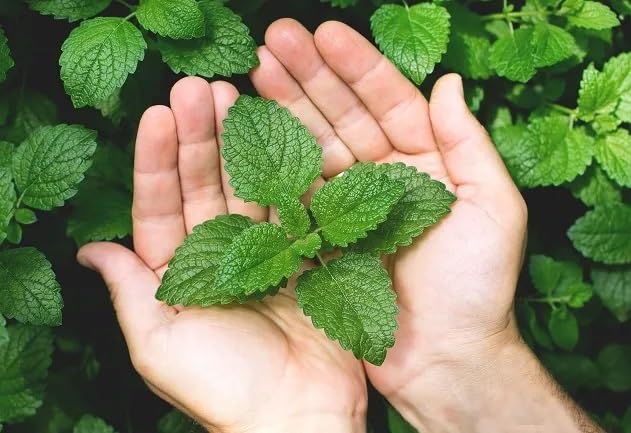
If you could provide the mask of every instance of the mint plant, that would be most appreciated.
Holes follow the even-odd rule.
[[[304,125],[274,101],[242,95],[224,121],[224,145],[222,152],[235,194],[240,198],[276,208],[281,224],[257,223],[241,215],[222,215],[197,226],[175,253],[155,297],[171,305],[198,306],[247,302],[275,294],[299,273],[305,260],[317,257],[320,266],[304,271],[298,276],[295,289],[299,305],[316,326],[356,356],[377,365],[384,361],[387,349],[393,346],[398,309],[390,278],[378,258],[381,253],[393,254],[400,245],[409,245],[413,239],[448,213],[455,198],[441,183],[403,164],[387,164],[357,163],[342,175],[325,184],[314,193],[308,209],[299,201],[322,171],[322,150]],[[318,252],[340,247],[342,256],[326,261]]]

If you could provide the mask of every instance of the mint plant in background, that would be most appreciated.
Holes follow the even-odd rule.
[[[190,432],[196,427],[179,412],[158,411],[150,421],[140,420],[132,402],[117,397],[129,394],[150,401],[141,391],[106,389],[114,381],[104,360],[124,348],[112,339],[90,333],[77,314],[98,290],[72,280],[80,274],[74,264],[74,246],[97,240],[127,240],[130,232],[132,145],[139,115],[149,105],[163,102],[176,74],[229,77],[246,73],[258,64],[255,50],[267,25],[279,16],[294,16],[313,29],[326,17],[336,17],[358,28],[369,28],[378,47],[408,78],[426,91],[440,73],[455,71],[465,78],[465,93],[470,106],[490,132],[510,172],[528,200],[531,215],[529,248],[516,308],[522,334],[560,383],[611,432],[631,432],[631,341],[628,337],[631,314],[631,134],[631,63],[628,0],[418,1],[346,0],[275,2],[264,0],[18,0],[0,3],[0,422],[8,432],[72,433],[129,431]],[[293,284],[302,309],[318,327],[357,356],[379,365],[392,341],[397,309],[388,276],[377,259],[407,245],[448,211],[453,199],[438,182],[402,164],[360,164],[316,191],[308,209],[299,199],[319,174],[321,155],[312,136],[286,111],[273,102],[244,96],[231,111],[226,126],[224,158],[238,196],[276,209],[279,224],[259,223],[236,215],[219,217],[198,226],[177,251],[157,295],[170,304],[201,305],[254,302]],[[267,118],[274,145],[299,153],[301,164],[267,158],[250,123]],[[392,408],[377,403],[369,416],[375,431],[408,432],[412,429]],[[358,316],[349,335],[338,308],[365,300],[366,294],[380,316]],[[340,195],[353,190],[367,202],[342,203]],[[242,148],[258,152],[253,166],[240,158]],[[45,27],[52,37],[36,38],[29,27]],[[255,257],[243,254],[244,244],[261,245]],[[109,306],[102,302],[100,320],[110,320]],[[83,397],[97,389],[96,404]],[[225,265],[229,260],[238,265],[238,272]],[[378,318],[383,327],[366,326]],[[269,264],[262,272],[257,260]]]

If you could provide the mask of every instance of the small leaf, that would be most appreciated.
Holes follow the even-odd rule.
[[[199,0],[198,5],[204,15],[205,25],[205,36],[201,38],[192,40],[178,40],[160,39],[158,45],[164,62],[168,64],[175,73],[183,72],[189,75],[198,75],[211,78],[216,75],[228,76],[246,73],[259,64],[256,52],[257,45],[250,35],[249,30],[242,22],[241,18],[217,0]]]
[[[569,23],[577,27],[600,30],[618,26],[620,23],[615,14],[608,6],[599,2],[586,0],[580,9],[571,13],[568,17]]]
[[[41,252],[31,247],[6,250],[0,252],[0,313],[9,318],[14,318],[22,322],[38,325],[57,326],[61,324],[62,318],[61,312],[63,303],[60,292],[61,289],[50,264]]]
[[[228,297],[235,297],[240,298],[264,291],[271,287],[278,285],[282,280],[290,277],[299,270],[302,260],[302,254],[311,252],[312,242],[305,244],[299,240],[293,243],[287,238],[284,230],[279,226],[268,223],[261,223],[246,229],[235,237],[220,260],[217,269],[213,289],[214,303],[220,302]]]
[[[226,161],[225,170],[230,174],[230,184],[235,188],[235,195],[247,201],[255,201],[264,206],[273,205],[279,206],[288,198],[298,198],[304,194],[321,172],[323,162],[322,151],[315,139],[303,125],[285,108],[280,107],[277,102],[248,96],[241,96],[234,106],[229,110],[229,114],[224,122],[225,132],[223,136],[225,144],[221,152]]]
[[[84,22],[72,31],[62,46],[62,52],[59,62],[61,66],[61,76],[66,92],[71,96],[73,104],[77,108],[89,105],[93,106],[106,99],[124,84],[129,74],[135,72],[138,62],[144,58],[144,53],[147,46],[141,32],[131,23],[121,18],[107,17],[98,17]]]
[[[24,208],[16,209],[14,217],[16,221],[21,224],[25,225],[29,225],[37,222],[37,215],[32,210]]]
[[[450,29],[449,14],[445,8],[432,3],[422,3],[410,7],[391,4],[382,5],[371,17],[371,28],[376,42],[385,55],[411,80],[417,84],[421,84],[427,75],[433,71],[435,64],[439,62],[442,56],[447,50]]]
[[[542,255],[532,255],[530,261],[530,274],[534,287],[541,293],[547,297],[568,305],[573,308],[580,308],[592,297],[592,289],[583,279],[583,272],[581,267],[576,263],[568,261],[557,261],[549,257]]]
[[[600,298],[603,303],[614,315],[620,322],[625,322],[631,318],[631,268],[596,268],[591,271],[591,276],[594,283],[594,291]]]
[[[19,245],[22,240],[23,231],[21,226],[14,220],[9,222],[9,223],[6,229],[6,238],[8,242],[15,245]]]
[[[579,218],[569,230],[568,235],[575,248],[588,258],[607,264],[622,264],[631,263],[631,244],[628,237],[631,232],[631,207],[623,204],[609,204],[611,205],[599,206],[586,213],[583,217]]]
[[[234,300],[230,295],[218,298],[213,292],[213,286],[217,269],[222,257],[234,239],[253,224],[249,218],[234,214],[232,215],[221,215],[195,227],[193,231],[176,251],[163,278],[162,283],[157,292],[156,298],[170,305],[180,304],[186,306],[195,305],[206,306],[218,303],[228,303]]]
[[[42,127],[36,131],[24,142],[17,148],[13,156],[13,173],[18,190],[22,195],[22,202],[27,205],[36,209],[47,210],[63,205],[64,201],[76,194],[78,185],[84,177],[84,172],[91,166],[91,158],[96,149],[96,133],[80,125],[62,125]]]
[[[595,155],[596,159],[607,173],[611,179],[615,180],[620,186],[631,188],[631,136],[627,130],[623,129],[619,129],[611,134],[599,137],[596,141],[596,148]]]
[[[9,170],[0,168],[0,245],[7,236],[7,229],[13,213],[17,199],[15,190]]]
[[[404,183],[390,178],[372,164],[368,163],[358,163],[341,176],[335,178],[323,186],[313,195],[310,209],[325,239],[332,244],[344,247],[358,239],[366,237],[369,231],[374,230],[381,223],[385,221],[393,207],[403,195],[405,190]]]
[[[535,24],[532,37],[534,61],[534,66],[538,68],[553,65],[562,61],[576,54],[579,49],[572,35],[565,30],[557,26],[544,22],[540,22]]]
[[[26,0],[32,10],[36,11],[44,15],[51,15],[56,19],[66,19],[71,22],[90,18],[100,13],[108,7],[112,0]]]
[[[552,311],[548,327],[551,337],[555,344],[564,350],[571,351],[575,348],[579,338],[579,330],[578,323],[575,316],[565,308],[560,308]]]
[[[305,236],[311,225],[311,221],[304,205],[297,198],[283,197],[281,199],[277,209],[279,218],[284,229],[290,234],[299,237]]]
[[[10,49],[8,45],[8,41],[4,33],[4,30],[0,26],[0,83],[6,79],[7,73],[15,64],[11,56]]]
[[[603,205],[616,202],[620,202],[622,199],[620,188],[611,180],[607,176],[599,165],[593,164],[584,174],[574,180],[569,186],[572,193],[575,197],[580,199],[583,203],[589,206]]]
[[[398,313],[395,295],[391,288],[392,284],[387,272],[382,266],[379,258],[365,254],[349,253],[322,266],[305,272],[298,279],[296,290],[299,305],[317,328],[323,329],[329,338],[339,341],[344,349],[351,350],[358,359],[362,358],[375,365],[381,365],[385,359],[387,349],[394,345],[394,333],[397,327],[396,317]]]
[[[72,433],[116,433],[113,427],[109,426],[106,422],[101,419],[91,415],[83,415],[79,420],[72,431]]]
[[[597,364],[603,374],[605,386],[615,392],[626,392],[631,390],[631,370],[628,365],[631,365],[631,346],[619,344],[609,344],[602,349],[598,355],[597,360]]]
[[[509,33],[499,38],[492,46],[490,50],[489,59],[490,64],[496,71],[498,75],[513,81],[526,82],[535,75],[536,71],[534,61],[533,31],[532,27],[523,26],[512,33]]]
[[[327,2],[331,3],[331,6],[336,7],[345,8],[353,6],[356,6],[359,2],[359,0],[320,0],[323,2]]]
[[[185,39],[198,38],[204,36],[205,32],[205,21],[204,16],[196,0],[180,0],[176,1],[168,0],[141,0],[136,12],[136,16],[140,24],[146,29],[162,36],[174,39]]]
[[[450,212],[451,206],[455,200],[455,196],[445,189],[445,185],[430,178],[427,174],[419,172],[416,168],[399,163],[393,164],[382,164],[366,167],[373,167],[372,172],[385,175],[391,180],[404,183],[404,191],[403,195],[392,208],[388,215],[386,220],[373,231],[369,232],[367,237],[358,241],[354,248],[364,252],[393,254],[399,246],[410,245],[415,237],[419,236],[429,227],[433,225]]]
[[[51,362],[51,357],[53,350],[53,336],[49,328],[17,324],[8,327],[9,340],[7,344],[0,346],[0,422],[9,421],[17,421],[35,414],[36,410],[42,405],[44,396],[45,382]]]

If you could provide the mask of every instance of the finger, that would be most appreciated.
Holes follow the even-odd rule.
[[[179,144],[178,157],[178,168],[183,205],[184,218],[187,232],[191,232],[193,227],[220,214],[224,214],[228,211],[222,191],[220,157],[216,137],[214,103],[212,89],[206,80],[196,77],[188,77],[180,80],[173,87],[170,98],[171,106],[175,119]]]
[[[332,177],[348,169],[355,161],[353,154],[338,136],[333,128],[295,80],[273,54],[265,47],[260,47],[258,51],[260,66],[251,72],[252,81],[260,95],[266,98],[276,100],[281,105],[287,107],[292,114],[300,119],[303,124],[310,130],[323,150],[324,161],[323,174],[327,178]]]
[[[170,108],[162,106],[153,106],[145,112],[140,122],[136,143],[134,171],[133,228],[135,250],[144,262],[153,270],[163,267],[173,255],[174,251],[183,241],[185,234],[185,228],[177,164],[178,158],[178,147],[175,121]]]
[[[313,35],[298,22],[291,19],[281,19],[272,24],[266,32],[265,40],[268,48],[296,80],[333,127],[338,135],[358,160],[378,160],[391,152],[392,148],[387,138],[373,117],[352,90],[332,71],[319,54],[314,42]]]
[[[377,121],[394,147],[401,152],[412,154],[436,151],[436,146],[432,134],[429,118],[427,101],[416,87],[403,76],[392,63],[385,58],[370,42],[350,27],[340,22],[328,22],[321,25],[315,33],[315,44],[322,57],[334,72],[350,86]]]
[[[166,323],[176,314],[175,310],[156,300],[154,296],[160,282],[155,273],[145,265],[141,259],[131,251],[118,244],[105,242],[88,244],[79,250],[77,257],[80,264],[97,272],[101,275],[110,291],[113,304],[122,330],[132,352],[146,343],[146,338],[151,331]]]
[[[223,122],[227,116],[228,110],[236,101],[239,96],[239,91],[231,84],[223,81],[211,82],[211,87],[214,99],[215,113],[215,126],[220,149],[223,145],[223,140],[221,137],[224,131]],[[257,221],[262,221],[267,220],[268,214],[268,210],[251,201],[247,203],[235,196],[233,187],[229,184],[229,174],[224,170],[225,161],[221,157],[221,169],[222,187],[227,206],[227,209],[230,214],[239,214],[248,216]]]

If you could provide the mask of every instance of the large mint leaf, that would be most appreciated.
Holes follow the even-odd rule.
[[[204,16],[196,0],[141,0],[136,12],[136,16],[140,24],[146,29],[150,31],[169,38],[178,39],[189,39],[202,37],[205,33],[205,21]]]
[[[631,136],[627,130],[623,129],[619,129],[611,134],[599,137],[596,143],[596,150],[595,155],[596,159],[607,173],[611,179],[615,180],[620,185],[626,187],[631,188]]]
[[[213,303],[219,303],[225,300],[242,299],[276,286],[282,281],[290,277],[299,270],[303,256],[312,256],[319,247],[319,236],[315,235],[303,240],[290,241],[282,228],[276,225],[268,223],[261,223],[246,229],[234,238],[219,262],[213,286]]]
[[[455,71],[466,77],[476,79],[487,79],[492,73],[489,63],[489,52],[491,44],[487,33],[484,28],[483,22],[478,15],[471,12],[465,6],[455,2],[447,2],[445,5],[451,17],[451,27],[458,30],[451,33],[448,48],[442,63],[446,67]]]
[[[389,213],[386,220],[374,230],[369,232],[366,238],[359,240],[355,246],[357,250],[367,252],[392,254],[400,246],[410,245],[415,237],[419,236],[429,227],[433,225],[450,212],[451,205],[455,200],[454,195],[447,191],[444,184],[430,178],[427,174],[419,172],[416,168],[399,163],[393,164],[382,164],[374,166],[366,166],[373,172],[386,175],[391,180],[402,182],[404,186],[403,196],[398,200]]]
[[[18,324],[8,327],[9,340],[7,344],[0,346],[0,422],[9,421],[16,421],[35,414],[36,410],[42,405],[44,395],[45,381],[51,361],[51,357],[53,350],[53,336],[48,328]]]
[[[110,4],[112,0],[26,0],[30,8],[44,15],[51,15],[57,19],[66,19],[71,22],[90,18],[98,14],[107,8]]]
[[[387,349],[394,345],[394,333],[397,327],[396,317],[398,313],[395,294],[392,290],[389,276],[378,258],[367,254],[349,253],[322,266],[308,271],[299,277],[296,288],[299,305],[307,316],[311,317],[314,326],[323,329],[329,338],[339,341],[341,346],[347,350],[352,350],[354,355],[376,365],[381,365],[385,358]]]
[[[380,169],[375,169],[375,164],[365,163],[358,163],[341,176],[337,177],[323,186],[313,195],[310,208],[318,226],[321,230],[324,238],[333,245],[346,246],[358,239],[366,237],[369,231],[376,229],[378,225],[385,221],[393,207],[405,193],[405,184],[401,181],[389,177]]]
[[[584,174],[574,180],[569,186],[570,190],[575,197],[579,199],[588,206],[604,205],[622,201],[621,189],[610,179],[599,165],[593,164]]]
[[[96,105],[107,98],[124,84],[129,74],[133,73],[136,69],[138,62],[144,58],[144,53],[147,46],[142,34],[134,25],[122,18],[106,17],[98,17],[84,22],[72,31],[62,46],[62,52],[59,62],[61,66],[61,76],[66,92],[71,96],[74,106],[78,108],[88,105]]]
[[[305,193],[320,173],[323,164],[322,151],[315,139],[303,125],[287,109],[280,106],[276,102],[248,96],[241,96],[235,105],[229,110],[229,114],[224,122],[225,132],[223,136],[225,144],[222,150],[222,154],[226,161],[225,170],[230,174],[230,183],[234,188],[237,196],[247,201],[255,201],[262,205],[279,205],[288,198],[296,199]]]
[[[222,298],[220,294],[214,294],[213,287],[217,268],[223,256],[234,239],[254,223],[248,218],[238,215],[222,215],[195,227],[193,231],[176,251],[163,278],[162,283],[156,294],[156,298],[170,305],[180,304],[186,306],[192,305],[207,306],[216,303],[231,303],[235,298],[227,296]]]
[[[582,7],[574,11],[567,16],[569,23],[575,26],[589,29],[600,30],[606,29],[618,26],[620,23],[616,16],[616,14],[607,6],[598,1],[592,1],[588,0],[583,3]]]
[[[580,127],[571,128],[569,121],[566,117],[552,115],[534,120],[525,128],[518,126],[510,126],[502,128],[495,132],[498,148],[511,174],[518,185],[530,188],[538,186],[559,185],[572,180],[585,172],[592,160],[594,150],[593,139]]]
[[[8,41],[4,33],[4,31],[0,26],[0,82],[5,81],[7,73],[15,64],[11,56],[10,49],[8,45]]]
[[[592,270],[591,275],[593,282],[594,291],[600,298],[603,303],[614,315],[620,322],[625,322],[631,318],[631,268],[627,267],[614,267],[610,268],[598,267]]]
[[[17,198],[10,171],[5,168],[0,168],[0,245],[7,235],[7,228],[13,214]]]
[[[90,415],[83,415],[76,424],[73,429],[73,433],[116,433],[113,427],[109,426],[104,420],[94,416]]]
[[[450,29],[449,14],[445,8],[431,3],[423,3],[412,6],[405,6],[390,4],[383,5],[371,16],[371,24],[372,32],[376,42],[385,55],[412,81],[419,85],[434,69],[435,64],[439,62],[442,56],[447,50]]]
[[[81,126],[60,124],[56,126],[46,126],[39,129],[29,136],[15,151],[13,157],[13,173],[18,190],[22,197],[22,202],[36,209],[48,210],[63,205],[65,200],[75,195],[77,191],[77,186],[84,176],[84,172],[88,169],[91,163],[91,158],[96,148],[96,133]]]
[[[586,213],[583,217],[579,218],[569,230],[568,235],[575,248],[588,258],[607,264],[624,264],[631,263],[631,243],[629,239],[631,232],[631,207],[624,204],[609,204],[611,205],[600,206]]]
[[[536,72],[534,60],[533,29],[532,27],[523,26],[518,29],[499,38],[492,46],[490,50],[489,59],[491,67],[495,69],[498,75],[514,81],[526,82],[535,75]]]
[[[592,297],[592,289],[590,285],[584,282],[582,268],[576,263],[568,261],[557,261],[549,257],[542,255],[533,255],[530,260],[529,271],[534,287],[551,301],[566,304],[574,308],[580,308]]]
[[[42,253],[31,247],[0,251],[0,313],[7,317],[36,325],[56,326],[61,324],[62,318],[61,312],[63,304],[60,292],[61,289],[50,264]]]
[[[256,52],[256,43],[250,35],[247,27],[242,23],[241,18],[217,0],[200,0],[198,4],[204,16],[205,24],[205,36],[196,40],[178,41],[161,39],[158,46],[162,54],[163,59],[176,74],[181,72],[191,75],[198,75],[209,77],[216,75],[228,76],[246,73],[259,64]]]
[[[567,59],[577,53],[579,49],[573,36],[568,32],[562,28],[545,22],[535,24],[532,37],[534,62],[534,66],[538,68],[553,65]]]

